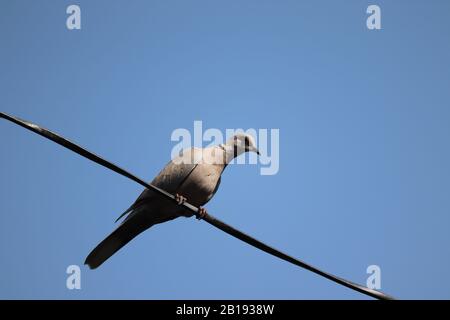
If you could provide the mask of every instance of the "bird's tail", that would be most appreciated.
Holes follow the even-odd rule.
[[[116,252],[125,245],[142,232],[153,225],[155,223],[149,223],[149,221],[141,221],[142,217],[139,215],[135,215],[128,218],[96,247],[86,258],[85,262],[92,270],[98,267]]]

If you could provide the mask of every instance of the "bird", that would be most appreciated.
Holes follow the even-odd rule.
[[[237,133],[224,143],[205,148],[199,148],[195,147],[184,149],[162,169],[158,175],[152,180],[151,184],[170,193],[175,195],[176,202],[163,197],[152,189],[145,189],[131,206],[117,218],[116,222],[124,218],[118,227],[92,250],[85,260],[85,264],[92,269],[96,269],[124,246],[141,233],[154,225],[162,223],[181,217],[192,217],[193,213],[182,205],[186,201],[199,208],[199,219],[203,217],[208,213],[203,206],[214,196],[220,186],[222,172],[234,158],[246,152],[254,152],[259,156],[260,152],[252,135],[244,133]]]

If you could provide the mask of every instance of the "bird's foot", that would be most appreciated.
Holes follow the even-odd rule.
[[[187,201],[187,198],[184,197],[177,193],[175,196],[175,200],[177,201],[178,205],[182,205],[183,203]]]
[[[199,207],[198,216],[197,214],[197,219],[200,220],[204,218],[207,214],[207,210],[205,208],[201,207]]]

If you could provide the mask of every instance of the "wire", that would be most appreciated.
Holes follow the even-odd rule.
[[[194,213],[197,218],[201,218],[210,224],[236,238],[269,254],[291,263],[328,279],[334,282],[356,291],[380,300],[394,300],[393,297],[376,290],[371,289],[352,282],[323,271],[302,261],[288,255],[238,230],[207,213],[201,216],[198,208],[186,202],[181,204]],[[114,164],[72,142],[49,130],[28,121],[0,112],[0,117],[38,134],[86,158],[138,183],[146,188],[151,189],[159,193],[163,196],[176,202],[175,196],[161,189],[146,182],[134,175]]]

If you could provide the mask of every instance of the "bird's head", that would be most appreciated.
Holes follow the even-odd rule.
[[[260,155],[260,153],[256,146],[255,140],[254,139],[252,135],[241,133],[237,133],[239,134],[236,134],[229,140],[227,144],[230,146],[232,146],[234,151],[234,155],[237,156],[243,153],[248,152],[254,152]]]

